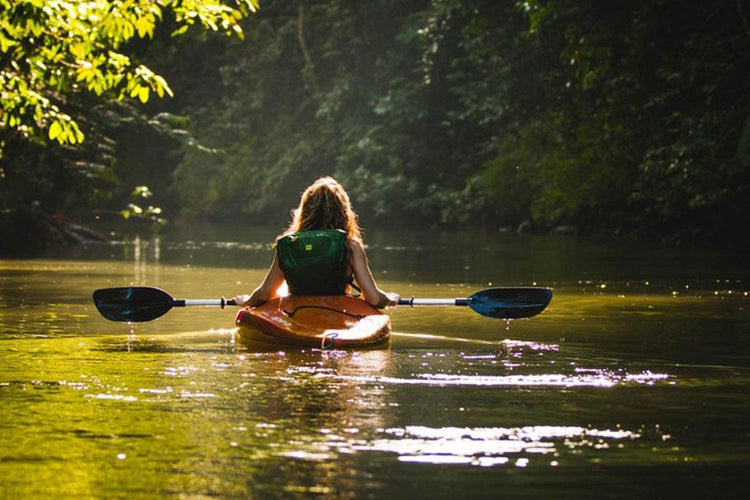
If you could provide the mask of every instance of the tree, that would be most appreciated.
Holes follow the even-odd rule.
[[[256,7],[255,1],[189,2],[120,0],[89,23],[90,59],[75,58],[74,35],[67,37],[52,29],[55,9],[71,8],[64,17],[75,19],[104,2],[0,1],[0,34],[4,113],[0,134],[6,145],[3,203],[19,204],[23,198],[13,189],[29,189],[61,204],[110,192],[116,169],[124,197],[137,185],[149,185],[159,198],[169,189],[176,206],[194,216],[217,217],[240,213],[267,223],[282,224],[301,189],[320,174],[333,174],[346,185],[364,222],[427,226],[454,225],[496,228],[533,220],[540,228],[572,223],[580,228],[680,238],[701,231],[728,231],[748,224],[750,133],[748,0],[615,0],[529,0],[505,2],[494,0],[268,0],[250,29],[238,18]],[[211,4],[228,16],[209,21],[174,10],[188,5],[212,14]],[[185,148],[184,134],[153,135],[148,130],[182,128],[206,147]],[[155,68],[173,84],[177,99],[141,101],[153,95],[170,94],[164,78],[142,68]],[[192,20],[209,28],[173,39]],[[107,16],[128,21],[105,28]],[[242,33],[248,40],[222,36],[218,32]],[[91,139],[80,145],[78,131]],[[11,36],[8,26],[25,35]]]
[[[175,35],[183,32],[196,23],[204,28],[242,36],[239,19],[258,8],[257,0],[115,0],[111,1],[41,0],[0,0],[0,80],[3,94],[1,126],[4,134],[10,129],[30,139],[39,139],[43,130],[50,139],[66,145],[83,142],[84,135],[77,121],[65,108],[67,95],[85,90],[100,96],[107,94],[121,100],[128,97],[146,102],[152,92],[161,97],[172,92],[165,80],[146,66],[135,62],[120,49],[134,37],[152,37],[156,26],[167,14],[173,16],[176,27]]]
[[[325,173],[336,175],[349,189],[361,214],[386,219],[417,202],[419,185],[411,180],[417,173],[425,174],[420,157],[427,149],[412,142],[415,121],[424,124],[424,113],[411,113],[420,104],[409,99],[413,83],[422,79],[413,69],[420,56],[416,39],[425,0],[383,0],[375,2],[352,2],[348,0],[321,0],[298,2],[268,2],[247,38],[259,49],[251,53],[238,43],[230,43],[226,51],[212,59],[221,69],[222,82],[213,94],[220,97],[192,103],[184,110],[191,116],[192,131],[201,142],[224,152],[210,159],[198,151],[191,151],[176,170],[174,186],[179,192],[182,206],[201,216],[243,213],[267,222],[283,223],[295,198],[317,176]]]
[[[128,54],[132,41],[152,38],[159,23],[172,26],[173,35],[182,34],[192,26],[239,36],[244,35],[239,21],[259,7],[257,0],[0,0],[0,163],[0,191],[4,193],[3,205],[10,207],[24,202],[32,194],[50,201],[60,194],[79,201],[100,190],[101,183],[113,182],[113,142],[106,132],[126,120],[140,119],[140,113],[129,105],[128,100],[144,103],[152,96],[172,95],[172,91],[164,78]],[[92,144],[81,145],[88,134],[95,139]]]
[[[571,223],[590,229],[616,230],[654,237],[689,238],[702,232],[704,237],[721,233],[728,235],[747,225],[748,180],[746,160],[742,158],[743,130],[750,114],[749,85],[745,76],[750,70],[750,32],[742,0],[698,0],[686,3],[675,0],[652,0],[616,2],[548,0],[527,0],[518,4],[529,19],[526,48],[527,58],[509,70],[510,74],[529,73],[525,68],[537,68],[528,86],[541,90],[537,105],[499,138],[496,158],[486,164],[479,177],[486,197],[507,191],[504,186],[519,185],[523,204],[519,209],[544,225]],[[507,94],[512,101],[526,92],[520,86]]]

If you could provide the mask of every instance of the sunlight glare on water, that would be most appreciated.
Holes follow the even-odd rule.
[[[607,370],[591,369],[576,369],[576,375],[552,374],[538,374],[493,376],[434,374],[421,373],[412,378],[370,377],[352,377],[351,380],[385,384],[409,385],[458,386],[478,386],[501,387],[513,386],[526,387],[540,386],[553,387],[612,387],[618,384],[633,382],[651,385],[656,381],[669,379],[669,375],[649,372],[637,373],[615,373]],[[331,376],[324,374],[318,374],[321,378]]]
[[[454,427],[434,428],[411,426],[405,428],[385,429],[381,432],[391,438],[376,440],[368,446],[364,445],[356,449],[367,451],[380,451],[396,453],[402,462],[475,465],[483,467],[512,464],[518,467],[526,467],[531,460],[526,456],[552,456],[543,462],[547,465],[556,466],[560,463],[554,458],[559,456],[559,447],[570,449],[586,447],[601,449],[615,445],[618,441],[639,439],[640,435],[636,432],[621,430],[602,430],[577,427],[537,426],[517,428],[458,428]]]

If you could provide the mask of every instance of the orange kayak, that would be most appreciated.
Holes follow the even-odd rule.
[[[274,299],[258,307],[243,307],[236,316],[239,339],[247,344],[262,343],[315,347],[327,349],[374,347],[389,343],[391,328],[390,317],[359,298],[345,295],[329,296],[303,296],[297,295]]]

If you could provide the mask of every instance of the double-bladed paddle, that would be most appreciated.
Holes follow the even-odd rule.
[[[174,307],[199,306],[219,306],[223,308],[228,305],[236,305],[234,300],[218,299],[193,300],[185,299],[175,299],[162,289],[151,287],[119,287],[96,290],[93,295],[94,302],[99,312],[106,318],[113,321],[128,322],[141,322],[150,321],[165,314]],[[552,299],[551,289],[540,287],[499,287],[486,289],[475,293],[467,298],[443,299],[422,299],[412,298],[399,300],[399,305],[420,306],[424,305],[457,306],[467,306],[483,316],[501,319],[510,319],[531,317],[543,311]]]

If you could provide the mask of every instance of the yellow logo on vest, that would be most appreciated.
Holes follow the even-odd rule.
[[[305,250],[307,251],[311,251],[313,249],[313,245],[311,244],[306,244],[305,246]]]

